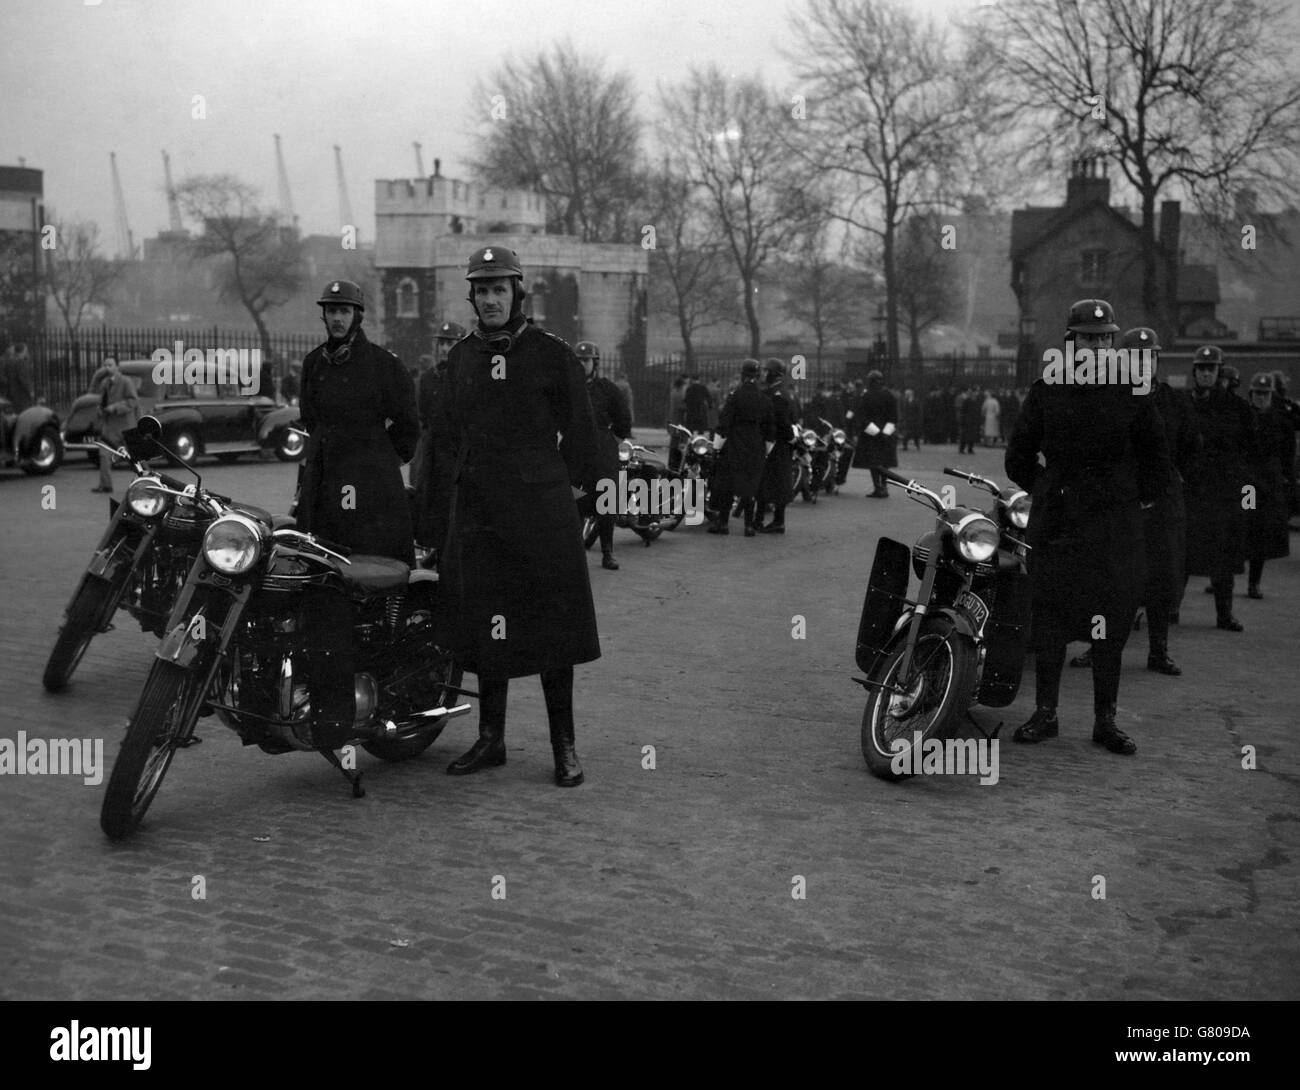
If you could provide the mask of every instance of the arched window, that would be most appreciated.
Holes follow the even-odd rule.
[[[415,318],[419,316],[419,294],[418,287],[413,279],[408,277],[399,281],[397,289],[396,314],[397,318]]]

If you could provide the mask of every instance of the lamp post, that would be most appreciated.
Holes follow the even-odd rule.
[[[1034,363],[1036,356],[1035,336],[1036,332],[1036,318],[1025,314],[1020,320],[1020,354],[1017,377],[1017,385],[1023,387],[1031,385],[1038,377]]]

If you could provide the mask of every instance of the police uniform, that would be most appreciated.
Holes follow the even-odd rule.
[[[727,399],[722,409],[717,430],[726,440],[718,459],[713,486],[717,496],[718,516],[708,532],[727,534],[732,504],[738,497],[742,502],[746,537],[755,535],[754,518],[755,497],[762,477],[766,459],[765,443],[774,439],[771,401],[757,388],[758,361],[748,361],[742,370],[743,380]]]

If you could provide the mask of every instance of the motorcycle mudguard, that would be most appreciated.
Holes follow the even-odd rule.
[[[156,653],[158,659],[186,668],[192,667],[200,653],[203,640],[199,638],[199,633],[193,625],[178,624],[169,631],[162,641]]]
[[[898,541],[882,537],[878,544],[863,604],[857,637],[855,661],[861,671],[869,672],[876,655],[888,645],[907,602],[906,594],[911,571],[911,549]]]
[[[988,707],[1003,707],[1013,702],[1018,692],[1028,647],[1030,604],[1030,589],[1028,576],[1018,570],[1000,570],[995,577],[995,598],[985,630],[986,653],[977,702]]]

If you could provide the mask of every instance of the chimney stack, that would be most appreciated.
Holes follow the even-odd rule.
[[[1071,165],[1071,173],[1067,181],[1066,207],[1073,207],[1096,201],[1109,205],[1110,191],[1110,182],[1106,172],[1105,160],[1093,156],[1085,156],[1074,159]]]
[[[433,173],[433,177],[440,177],[440,158],[434,158],[433,163],[434,168]]]

